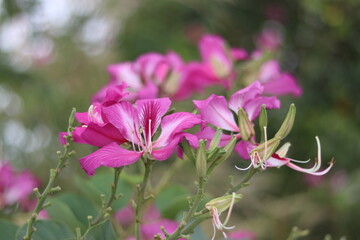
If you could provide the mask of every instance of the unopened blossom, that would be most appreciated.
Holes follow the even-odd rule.
[[[113,167],[117,167],[129,165],[137,161],[140,157],[145,155],[150,158],[160,161],[168,159],[184,136],[182,131],[200,123],[200,117],[191,113],[179,112],[164,116],[169,109],[171,102],[168,98],[161,98],[155,99],[139,100],[135,102],[135,106],[128,102],[124,101],[103,108],[103,113],[106,118],[120,133],[128,142],[126,146],[121,146],[117,143],[113,142],[103,147],[87,156],[80,159],[80,163],[82,167],[89,175],[93,175],[96,168],[102,166]],[[161,134],[154,140],[155,134],[161,128]]]
[[[225,86],[226,87],[230,87],[236,76],[234,70],[234,64],[236,60],[242,60],[246,58],[247,54],[245,50],[238,48],[234,48],[230,49],[227,45],[224,39],[218,36],[214,35],[205,35],[199,42],[199,46],[200,54],[205,65],[209,69],[207,70],[213,74],[213,80]]]
[[[228,239],[233,240],[255,240],[256,238],[256,236],[254,232],[243,230],[237,230],[228,233]]]
[[[226,101],[225,97],[221,96],[214,95],[214,94],[205,100],[195,100],[193,101],[196,107],[199,111],[202,118],[205,122],[210,124],[216,127],[229,131],[239,133],[240,131],[238,124],[237,124],[233,113],[237,114],[240,108],[244,109],[246,112],[250,121],[254,120],[258,117],[262,105],[265,104],[268,109],[280,107],[280,101],[275,97],[266,97],[262,96],[263,88],[260,83],[257,81],[247,87],[238,91],[231,96],[229,102]]]
[[[267,141],[260,146],[249,142],[242,142],[236,146],[236,150],[239,154],[243,158],[252,160],[250,166],[263,169],[274,167],[280,167],[285,165],[297,171],[305,173],[312,175],[320,176],[326,174],[331,169],[334,164],[333,160],[329,161],[329,165],[325,170],[320,170],[322,162],[321,155],[321,149],[320,142],[318,136],[316,139],[318,150],[314,165],[310,168],[305,168],[298,165],[299,164],[309,163],[309,160],[305,161],[296,160],[285,156],[290,148],[290,143],[286,143],[268,158],[264,157],[268,155],[266,151],[270,150],[268,145],[267,147]]]
[[[29,197],[33,192],[33,188],[40,186],[40,181],[33,175],[27,171],[16,171],[8,162],[1,160],[0,163],[0,207],[1,209],[11,205],[18,204],[24,210],[29,210],[32,204],[32,202]]]

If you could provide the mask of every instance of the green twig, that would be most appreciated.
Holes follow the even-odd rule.
[[[230,185],[228,190],[227,193],[228,194],[232,194],[230,193],[236,192],[242,188],[250,184],[249,183],[249,182],[254,175],[258,172],[259,172],[259,170],[252,167],[251,167],[245,176],[241,181],[241,182],[234,186]]]
[[[112,184],[111,185],[111,192],[109,197],[106,202],[105,199],[103,199],[103,202],[102,207],[97,217],[93,221],[92,216],[88,216],[89,222],[89,223],[88,227],[83,234],[80,239],[84,239],[86,235],[87,235],[91,228],[98,224],[99,224],[104,221],[108,218],[110,212],[112,211],[111,206],[114,200],[118,199],[117,193],[117,189],[120,175],[123,169],[123,167],[117,167],[119,168],[114,168],[114,179]],[[103,198],[106,198],[104,197],[106,196],[102,195]]]
[[[183,231],[186,226],[190,220],[194,218],[194,215],[198,207],[204,196],[204,187],[206,182],[206,178],[200,177],[199,179],[198,190],[194,200],[190,203],[190,207],[188,212],[185,213],[182,219],[182,220],[176,230],[170,235],[165,239],[170,240],[174,240],[178,239],[182,234],[183,236]],[[194,229],[197,225],[192,226],[194,225],[190,224]]]
[[[66,142],[64,146],[64,150],[62,154],[60,151],[57,152],[58,156],[58,163],[55,169],[50,169],[50,175],[49,180],[43,192],[41,194],[37,188],[34,189],[34,193],[36,194],[37,198],[37,203],[32,213],[30,219],[29,217],[25,235],[23,238],[25,240],[30,240],[32,235],[36,230],[33,226],[35,222],[40,211],[50,204],[46,203],[45,202],[49,194],[59,191],[62,188],[58,187],[53,187],[56,179],[59,174],[65,167],[66,163],[70,156],[74,154],[74,151],[69,151],[70,143],[72,140],[72,135],[71,133],[73,129],[74,115],[76,111],[74,107],[69,117],[69,122],[67,134],[64,138],[65,138]]]
[[[141,239],[140,232],[141,216],[141,212],[143,205],[149,198],[145,196],[146,189],[149,183],[150,175],[152,170],[152,166],[154,163],[154,161],[149,159],[144,159],[145,170],[144,177],[142,183],[142,184],[137,186],[138,190],[137,200],[136,204],[135,213],[135,219],[136,217],[135,224],[135,232],[136,240],[140,240]]]

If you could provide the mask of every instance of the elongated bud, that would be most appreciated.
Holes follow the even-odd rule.
[[[212,139],[210,143],[208,151],[209,150],[211,152],[215,150],[216,146],[217,148],[219,144],[221,139],[222,134],[222,130],[218,128]]]
[[[69,117],[69,122],[68,120],[69,127],[72,127],[74,123],[76,110],[77,109],[73,108],[71,113]]]
[[[213,199],[207,203],[205,205],[206,208],[210,210],[210,209],[215,208],[217,209],[219,213],[223,212],[228,209],[231,205],[239,201],[242,197],[242,195],[240,194],[229,194],[227,195]]]
[[[261,134],[261,142],[264,142],[266,140],[265,137],[265,132],[264,127],[267,127],[268,123],[268,118],[267,114],[266,105],[264,104],[263,103],[260,111],[259,120],[259,126]]]
[[[228,158],[231,154],[232,153],[237,141],[236,136],[232,136],[232,138],[228,143],[223,149],[225,152],[223,156],[217,160],[216,164],[218,165],[219,164]]]
[[[238,123],[240,131],[240,134],[243,141],[248,141],[251,137],[255,135],[255,131],[252,123],[249,119],[247,114],[243,108],[239,108],[238,115]]]
[[[200,140],[199,143],[199,147],[197,151],[196,162],[196,170],[199,177],[205,177],[207,169],[207,162],[206,147],[206,143],[204,140]]]
[[[183,150],[186,157],[195,164],[195,158],[193,149],[190,145],[188,141],[185,139],[182,143],[181,145]]]
[[[277,137],[275,137],[271,139],[262,143],[253,149],[250,154],[252,155],[256,152],[260,157],[263,161],[265,161],[271,157],[272,155],[276,150],[279,144],[281,139]]]
[[[296,108],[294,104],[291,104],[289,108],[289,110],[285,119],[283,123],[278,131],[275,135],[276,136],[281,137],[279,138],[284,139],[290,132],[293,126],[296,113]]]

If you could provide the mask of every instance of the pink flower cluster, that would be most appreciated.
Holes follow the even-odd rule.
[[[40,181],[33,175],[27,171],[16,171],[8,162],[4,161],[0,161],[0,209],[4,209],[6,207],[11,206],[15,204],[19,204],[19,207],[24,211],[30,210],[33,206],[33,203],[29,197],[33,192],[33,188],[40,186]]]
[[[120,85],[125,84],[129,95],[124,99],[132,101],[139,99],[148,99],[160,97],[169,97],[175,100],[182,100],[190,97],[193,93],[202,92],[209,86],[218,85],[228,89],[234,85],[235,80],[239,77],[235,66],[240,62],[244,62],[249,59],[246,50],[239,48],[229,48],[224,40],[218,36],[212,35],[206,35],[198,42],[201,61],[193,61],[185,63],[177,53],[173,52],[169,52],[165,54],[153,53],[147,53],[142,55],[133,62],[125,62],[113,64],[108,67],[108,71],[110,75],[109,83],[93,96],[92,100],[98,102],[102,102],[110,88],[115,88]],[[296,93],[297,96],[301,93],[301,89],[296,83],[295,79],[288,74],[285,78],[282,74],[277,64],[267,64],[260,73],[259,80],[270,87],[271,93],[271,81],[278,87],[282,84],[281,88],[287,89],[275,94],[283,94]],[[269,74],[274,74],[270,79]],[[272,62],[277,63],[274,59]]]
[[[232,134],[223,134],[219,146],[223,146],[231,139],[231,135],[235,135],[238,140],[235,150],[244,158],[252,160],[252,166],[265,168],[286,165],[296,170],[316,175],[324,174],[331,168],[332,164],[326,171],[318,172],[321,162],[319,156],[315,167],[308,171],[293,164],[293,160],[275,153],[268,159],[260,159],[251,151],[258,145],[254,141],[248,142],[243,141],[237,117],[239,109],[243,109],[246,113],[251,124],[258,116],[261,108],[264,104],[267,109],[280,108],[280,101],[276,96],[287,94],[298,96],[303,92],[293,76],[280,70],[280,66],[276,60],[265,61],[258,70],[257,80],[246,87],[234,93],[227,102],[224,96],[212,95],[204,100],[193,100],[194,104],[200,115],[184,112],[169,113],[171,102],[170,98],[176,100],[188,98],[192,93],[202,91],[207,87],[216,84],[229,88],[234,85],[234,81],[238,78],[235,66],[239,60],[252,61],[253,57],[247,60],[247,54],[244,50],[237,48],[228,48],[224,40],[217,36],[207,35],[198,42],[202,61],[185,63],[181,60],[180,56],[173,52],[163,55],[156,53],[150,53],[142,55],[135,61],[110,65],[108,69],[111,77],[110,82],[99,91],[93,98],[93,102],[86,113],[76,113],[75,117],[81,124],[72,134],[75,142],[92,145],[101,148],[96,151],[80,159],[80,164],[86,173],[92,175],[99,166],[118,167],[129,165],[135,162],[143,156],[159,161],[163,161],[169,158],[183,139],[187,139],[192,147],[197,148],[199,139],[211,139],[215,133],[214,127],[222,129]],[[195,136],[184,131],[199,124],[201,129]],[[65,143],[63,136],[68,133],[60,133],[60,142]]]

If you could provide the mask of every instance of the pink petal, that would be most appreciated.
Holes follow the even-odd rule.
[[[216,132],[215,130],[208,126],[205,126],[205,127],[201,129],[202,130],[198,132],[194,135],[196,135],[198,139],[204,139],[208,140],[207,144],[209,145],[214,136]],[[219,145],[221,147],[225,146],[232,138],[232,136],[231,135],[223,134],[222,133]]]
[[[290,160],[286,158],[282,158],[277,155],[278,154],[272,154],[274,155],[267,160],[266,161],[266,166],[269,167],[280,167],[284,165],[288,165],[286,164],[290,163]]]
[[[250,143],[250,141],[239,141],[235,146],[234,150],[244,159],[250,159],[250,155],[249,154],[251,151],[255,146],[254,144]]]
[[[131,103],[123,101],[125,102],[120,102],[107,107],[103,108],[103,112],[110,123],[114,125],[120,132],[124,137],[126,139],[131,142],[138,143],[140,142],[140,138],[137,133],[139,128],[139,124],[138,119],[139,118],[138,113],[134,106]]]
[[[109,88],[108,90],[107,88],[106,94],[104,100],[104,102],[109,103],[114,103],[119,101],[129,94],[125,89],[127,88],[127,85],[123,82],[119,84]]]
[[[108,66],[108,71],[111,77],[116,83],[125,82],[128,86],[128,87],[134,91],[137,91],[142,88],[142,83],[139,75],[134,71],[133,64],[132,62],[125,62],[123,63],[113,64]]]
[[[231,51],[231,55],[234,60],[243,60],[247,58],[248,58],[248,54],[246,50],[245,49],[237,48],[232,48]]]
[[[201,39],[199,43],[200,53],[202,58],[207,65],[211,66],[213,71],[216,75],[216,76],[221,78],[229,75],[232,69],[233,64],[228,53],[228,48],[227,50],[226,44],[224,40],[218,36],[212,35],[206,35]]]
[[[280,101],[275,97],[266,97],[258,96],[258,97],[251,101],[246,104],[244,108],[248,115],[250,121],[251,121],[255,120],[258,116],[260,112],[261,108],[262,105],[265,104],[267,109],[280,108]]]
[[[236,114],[237,113],[239,108],[244,108],[246,104],[250,101],[254,100],[256,96],[258,96],[262,93],[263,89],[263,88],[260,83],[261,82],[256,81],[245,88],[244,88],[238,91],[231,96],[229,102],[229,108],[233,110]]]
[[[189,97],[192,93],[201,92],[207,87],[212,85],[217,84],[217,79],[211,73],[211,69],[207,66],[203,64],[195,62],[190,62],[182,67],[181,72],[181,76],[179,82],[179,86],[177,91],[174,95],[174,99],[181,100]]]
[[[174,135],[179,133],[185,130],[186,129],[190,128],[197,124],[201,122],[200,116],[190,113],[183,112],[179,112],[164,117],[161,123],[161,127],[162,131],[161,134],[154,145],[154,147],[161,147],[165,145],[169,142],[170,142]]]
[[[149,137],[149,133],[151,134],[150,138],[152,137],[160,125],[162,116],[167,112],[170,107],[171,103],[170,99],[168,98],[160,98],[158,99],[139,100],[134,104],[136,104],[138,111],[139,124],[144,128],[145,134],[147,138]]]
[[[147,84],[140,89],[139,90],[137,93],[137,98],[134,99],[153,99],[158,97],[159,91],[158,87],[152,82],[148,82]]]
[[[72,133],[73,142],[84,144],[88,144],[82,137],[83,132],[86,130],[86,127],[75,127],[73,132]],[[66,132],[60,132],[59,135],[59,139],[60,143],[64,145],[66,144],[66,140],[65,140],[64,136],[66,136],[69,134]]]
[[[111,124],[109,123],[103,126],[99,126],[99,125],[93,123],[89,123],[89,124],[86,128],[82,128],[84,129],[81,135],[81,137],[86,143],[94,146],[101,147],[108,145],[110,143],[114,142],[118,144],[121,144],[127,141],[122,135],[117,128],[116,128]]]
[[[217,127],[227,130],[232,131],[239,132],[239,129],[234,119],[233,115],[230,111],[227,106],[227,102],[223,96],[217,96],[213,94],[208,99],[204,100],[193,100],[195,105],[200,111],[203,120]]]
[[[151,153],[151,154],[153,157],[155,159],[159,161],[163,161],[168,159],[175,150],[178,144],[182,139],[182,137],[178,135],[176,135],[168,144],[164,146],[157,149],[153,149]]]
[[[88,124],[89,120],[88,119],[88,112],[76,112],[75,115],[76,120],[81,123],[84,124]]]
[[[142,156],[141,152],[130,151],[122,148],[115,143],[112,143],[78,160],[85,172],[90,176],[93,175],[96,169],[101,166],[112,167],[117,167],[126,166],[131,164],[135,162]]]
[[[296,80],[291,74],[285,73],[274,78],[270,81],[263,84],[264,88],[264,93],[276,95],[282,95],[291,94],[296,97],[298,97],[302,95],[302,88],[297,84]]]

